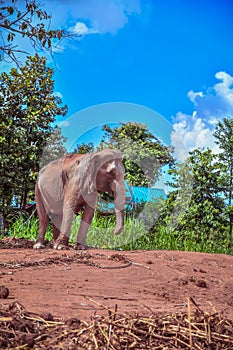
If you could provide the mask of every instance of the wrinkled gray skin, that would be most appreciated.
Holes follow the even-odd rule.
[[[50,163],[41,170],[38,177],[35,189],[35,195],[37,210],[39,221],[39,233],[34,248],[39,249],[44,247],[44,238],[50,217],[53,225],[53,247],[56,249],[67,249],[73,217],[79,212],[83,211],[81,222],[75,244],[76,249],[86,249],[86,235],[93,218],[98,197],[98,193],[107,192],[113,195],[116,215],[116,225],[114,233],[117,234],[121,233],[124,225],[124,215],[125,195],[124,176],[125,172],[120,153],[111,149],[105,149],[99,152],[84,155],[78,154],[71,154]]]

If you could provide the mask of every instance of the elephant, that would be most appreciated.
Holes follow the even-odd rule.
[[[118,151],[108,148],[89,154],[69,154],[57,160],[50,162],[40,170],[35,187],[35,197],[37,212],[39,220],[39,229],[37,238],[33,248],[38,249],[45,247],[44,240],[45,235],[48,224],[50,218],[52,222],[53,238],[53,249],[68,249],[69,238],[73,217],[77,214],[82,211],[82,216],[80,225],[74,246],[75,249],[87,249],[86,238],[88,230],[93,218],[98,197],[98,193],[107,192],[113,196],[114,200],[114,206],[116,217],[116,224],[114,232],[116,235],[122,232],[124,225],[125,187],[124,183],[125,169],[123,164],[121,155]]]

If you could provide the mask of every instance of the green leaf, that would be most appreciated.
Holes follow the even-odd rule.
[[[60,129],[54,127],[53,124],[57,115],[62,115],[64,106],[59,106],[54,96],[54,82],[52,79],[52,70],[46,66],[46,60],[37,54],[33,57],[29,57],[25,63],[19,70],[13,68],[8,75],[7,73],[0,74],[0,97],[1,107],[0,114],[1,126],[0,130],[1,151],[0,200],[4,207],[4,215],[7,221],[8,216],[11,211],[11,198],[13,193],[25,202],[29,192],[34,190],[36,175],[39,169],[42,153],[47,142],[51,137],[53,141],[49,148],[48,158],[57,157],[65,152],[63,144],[64,138],[61,134]],[[44,110],[46,105],[46,113]]]

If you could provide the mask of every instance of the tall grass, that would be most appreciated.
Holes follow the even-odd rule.
[[[24,217],[20,217],[12,224],[11,225],[8,234],[13,237],[19,238],[23,238],[31,240],[36,240],[36,239],[38,232],[39,225],[38,223],[38,219],[35,217],[33,217],[29,220],[25,220],[25,218]],[[50,240],[52,239],[52,232],[51,227],[49,224],[46,234],[45,239]]]
[[[119,235],[114,235],[115,220],[115,216],[105,217],[101,217],[95,216],[88,232],[87,240],[87,244],[93,247],[105,249],[132,250],[179,250],[214,253],[233,254],[233,249],[228,247],[228,238],[227,233],[218,237],[209,237],[201,232],[197,235],[190,231],[180,231],[176,230],[170,231],[164,225],[158,224],[149,230],[145,223],[138,218],[130,217],[126,218],[123,232]],[[35,240],[38,232],[38,219],[34,217],[25,222],[25,218],[20,218],[11,225],[9,235],[18,238],[25,238],[31,240]],[[75,241],[79,226],[81,217],[77,216],[73,221],[71,232],[70,240],[71,244]],[[50,224],[46,234],[46,239],[51,240],[53,235]]]
[[[132,218],[126,218],[123,232],[119,235],[114,235],[115,221],[115,216],[105,217],[101,217],[95,216],[93,220],[92,224],[89,229],[87,239],[87,244],[93,247],[113,249],[120,249],[134,241],[140,237],[145,234],[145,230],[144,226],[137,221]],[[77,234],[80,222],[80,215],[74,219],[71,231],[71,241],[73,241]]]

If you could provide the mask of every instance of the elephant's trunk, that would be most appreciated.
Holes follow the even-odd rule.
[[[124,180],[119,180],[121,181],[115,181],[114,186],[114,201],[116,217],[116,226],[114,232],[114,234],[118,235],[119,234],[122,232],[124,225],[124,212],[126,191],[125,190]]]

